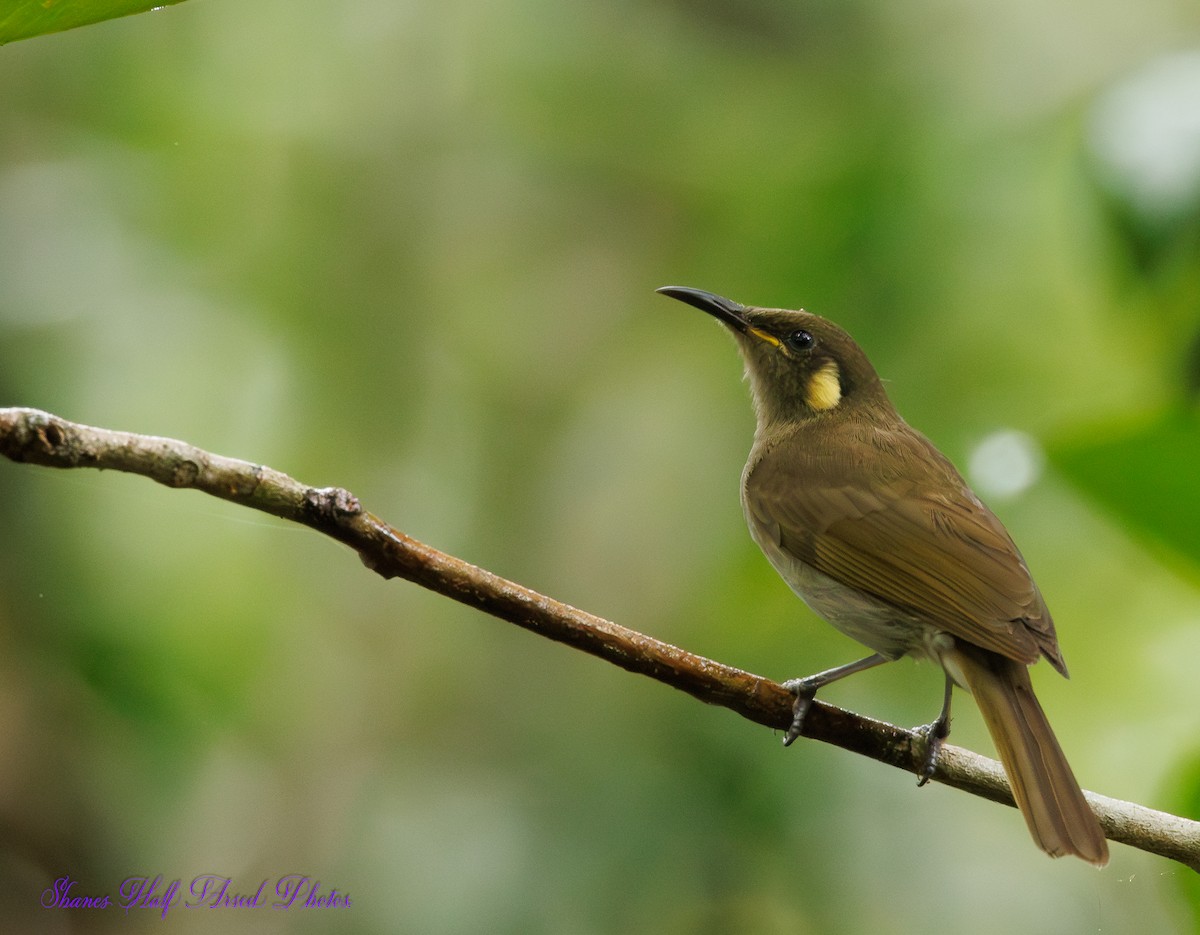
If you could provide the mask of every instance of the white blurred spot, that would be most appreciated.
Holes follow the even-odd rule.
[[[968,467],[973,486],[983,497],[1010,498],[1020,494],[1033,484],[1041,474],[1044,458],[1041,448],[1031,436],[1014,430],[1000,430],[987,436],[974,448],[969,457]]]
[[[1091,146],[1109,185],[1115,193],[1126,199],[1143,219],[1154,222],[1171,221],[1200,203],[1200,52],[1193,51],[1161,57],[1106,93],[1097,103],[1091,118]]]

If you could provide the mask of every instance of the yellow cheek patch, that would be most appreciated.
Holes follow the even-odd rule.
[[[812,375],[805,390],[805,398],[807,403],[813,410],[822,411],[832,409],[838,405],[842,396],[839,367],[835,361],[829,359]]]

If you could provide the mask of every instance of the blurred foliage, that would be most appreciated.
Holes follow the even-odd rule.
[[[1055,463],[1072,482],[1114,514],[1122,524],[1191,563],[1192,573],[1200,575],[1200,504],[1196,470],[1200,463],[1200,425],[1194,413],[1173,410],[1147,424],[1116,432],[1112,437],[1105,437],[1095,428],[1086,440],[1074,446],[1065,445],[1052,451]]]
[[[1187,564],[1196,547],[1192,416],[1200,310],[1193,49],[1200,45],[1200,8],[1187,0],[869,4],[635,0],[577,7],[538,0],[319,6],[202,2],[6,47],[0,61],[0,400],[110,427],[170,435],[320,484],[342,484],[403,530],[539,590],[732,664],[783,679],[844,662],[859,650],[801,608],[748,540],[736,494],[753,424],[733,345],[710,320],[652,293],[663,283],[695,285],[753,304],[807,307],[843,322],[873,357],[903,413],[963,466],[1015,535],[1052,606],[1073,680],[1034,671],[1041,697],[1085,787],[1197,816],[1190,777],[1200,731],[1200,599]],[[1186,871],[1118,846],[1104,872],[1038,855],[1016,814],[811,744],[784,751],[769,732],[400,583],[377,581],[340,547],[246,511],[132,478],[1,464],[0,480],[0,931],[157,931],[159,914],[40,909],[39,894],[68,872],[84,892],[113,892],[133,874],[228,874],[243,891],[298,871],[352,896],[351,911],[223,914],[224,932],[823,932],[946,931],[1189,931]],[[903,662],[832,688],[828,700],[901,723],[926,723],[941,700],[937,673]],[[957,704],[954,741],[990,750],[976,712]],[[207,914],[173,909],[176,930],[212,930]]]
[[[1200,755],[1194,754],[1178,766],[1176,771],[1178,777],[1176,785],[1172,792],[1172,798],[1179,813],[1192,816],[1200,815]],[[1179,874],[1177,878],[1179,888],[1191,909],[1193,931],[1200,931],[1200,874]]]
[[[30,38],[146,11],[181,2],[181,0],[63,0],[0,0],[0,45],[16,40]]]

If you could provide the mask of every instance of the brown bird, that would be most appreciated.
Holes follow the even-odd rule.
[[[1060,674],[1067,675],[1051,616],[1021,554],[998,519],[980,501],[947,458],[899,416],[867,356],[846,332],[831,322],[807,312],[748,307],[697,288],[663,287],[657,291],[712,314],[734,334],[746,364],[757,420],[755,438],[742,479],[742,505],[753,538],[791,589],[831,625],[874,650],[870,657],[784,685],[797,694],[794,723],[783,740],[786,746],[798,736],[815,691],[842,677],[907,655],[936,661],[946,673],[944,703],[938,718],[926,728],[930,746],[921,784],[934,774],[938,748],[949,731],[951,691],[955,683],[974,695],[1001,758],[1017,804],[1037,845],[1052,856],[1074,855],[1101,867],[1109,859],[1105,837],[1079,786],[1032,689],[1028,667],[1043,656]]]

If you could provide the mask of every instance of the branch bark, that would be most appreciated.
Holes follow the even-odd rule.
[[[312,488],[268,467],[207,452],[182,441],[84,426],[35,409],[0,408],[0,454],[14,461],[60,468],[90,467],[139,474],[173,488],[190,488],[301,524],[336,539],[356,551],[365,565],[385,578],[400,577],[495,616],[681,690],[702,701],[723,706],[756,723],[783,731],[791,724],[793,695],[775,682],[702,657],[547,597],[411,538],[364,510],[355,496],[340,488]],[[1200,822],[1089,792],[1087,796],[1108,838],[1174,860],[1200,872]],[[816,701],[805,720],[804,735],[918,775],[923,764],[924,741],[919,734]],[[1013,807],[1013,799],[999,762],[948,744],[941,750],[934,781]]]

